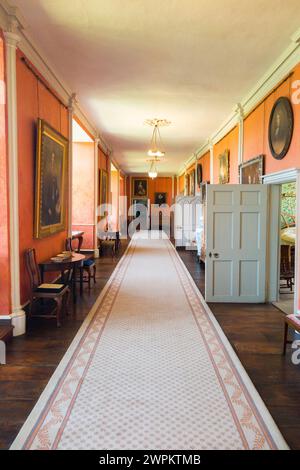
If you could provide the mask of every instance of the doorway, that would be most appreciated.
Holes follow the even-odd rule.
[[[294,314],[295,292],[295,264],[296,242],[296,182],[288,182],[280,185],[280,210],[279,233],[279,247],[280,267],[278,289],[278,300],[273,303],[276,307],[286,314]]]

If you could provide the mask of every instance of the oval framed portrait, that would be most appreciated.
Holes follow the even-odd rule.
[[[280,97],[275,103],[272,109],[270,116],[268,138],[269,136],[269,144],[272,155],[274,158],[280,160],[284,158],[288,151],[291,143],[293,133],[294,121],[293,111],[292,106],[290,100],[286,97]]]
[[[202,177],[203,179],[202,172],[202,165],[203,164],[199,163],[198,162],[196,171],[197,177],[197,185],[200,189],[200,185],[202,182]]]

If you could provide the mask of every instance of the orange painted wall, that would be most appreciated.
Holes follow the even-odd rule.
[[[68,110],[34,75],[21,60],[23,54],[18,50],[16,67],[17,71],[17,98],[19,165],[19,211],[20,233],[20,267],[21,289],[21,302],[24,303],[28,300],[29,288],[29,281],[25,265],[24,252],[27,248],[34,247],[36,251],[38,262],[46,259],[60,252],[64,247],[64,243],[67,236],[67,230],[41,240],[37,240],[33,238],[34,215],[34,183],[36,124],[39,117],[47,121],[49,124],[68,138]]]
[[[167,203],[168,205],[172,205],[172,178],[170,177],[156,177],[158,178],[148,180],[148,196],[150,199],[151,204],[155,204],[155,192],[166,192],[167,194]]]
[[[238,183],[238,140],[239,132],[238,127],[236,127],[231,131],[223,138],[219,142],[215,144],[213,149],[214,159],[214,183],[217,184],[219,183],[218,177],[219,173],[219,155],[223,153],[226,149],[229,150],[229,160],[230,178],[229,183],[234,184]]]
[[[300,152],[300,106],[292,104],[294,113],[294,129],[293,136],[290,148],[286,156],[281,160],[277,160],[272,157],[269,147],[268,138],[268,128],[269,120],[272,108],[275,102],[279,97],[284,96],[291,98],[293,91],[291,87],[292,82],[300,79],[300,63],[294,70],[292,75],[289,77],[262,102],[256,109],[251,112],[244,122],[244,161],[248,160],[261,154],[265,154],[265,174],[268,174],[295,167],[299,167],[300,160],[299,156]]]
[[[8,196],[8,166],[7,143],[6,138],[7,134],[6,113],[6,97],[5,74],[5,64],[4,43],[2,37],[0,37],[0,241],[1,239],[0,248],[0,287],[1,291],[0,302],[0,315],[8,315],[11,309],[10,288],[10,268],[9,245],[9,222],[8,209],[9,205]]]
[[[73,143],[73,165],[72,188],[72,229],[77,230],[84,231],[84,236],[82,248],[85,249],[94,249],[94,233],[95,229],[94,210],[95,203],[94,199],[95,195],[94,180],[95,165],[94,158],[94,143],[87,142],[83,143]]]

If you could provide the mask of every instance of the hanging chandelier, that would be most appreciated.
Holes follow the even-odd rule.
[[[156,178],[158,173],[157,168],[157,164],[165,155],[165,151],[163,150],[163,146],[159,128],[161,127],[170,125],[170,122],[165,119],[153,119],[151,120],[146,120],[144,123],[152,127],[153,127],[153,131],[149,149],[147,153],[149,157],[153,157],[149,160],[150,162],[150,168],[148,172],[149,177],[153,179]]]
[[[148,172],[148,176],[152,179],[154,179],[156,178],[158,174],[157,167],[156,165],[159,160],[155,159],[151,160],[150,161],[150,167]]]

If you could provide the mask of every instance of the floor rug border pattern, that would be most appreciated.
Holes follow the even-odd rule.
[[[244,402],[240,402],[233,394],[235,404],[234,409],[235,416],[239,423],[239,427],[246,439],[248,448],[253,449],[259,449],[263,443],[263,438],[267,441],[270,449],[280,449],[287,450],[289,448],[267,408],[232,347],[230,343],[196,285],[185,265],[174,246],[169,240],[166,240],[170,254],[173,260],[187,298],[199,330],[205,341],[206,347],[210,349],[210,355],[215,365],[219,372],[220,366],[223,367],[222,361],[226,358],[232,371],[235,372],[235,378],[239,383],[238,388],[232,384],[237,394],[243,393],[245,397]],[[207,329],[207,321],[215,333],[214,344],[217,348],[216,337],[218,338],[223,351],[223,357],[219,357],[219,362],[215,360],[214,356],[217,350],[210,347],[210,343],[204,336],[210,333]],[[222,377],[218,372],[228,397],[228,385],[230,385],[227,377]],[[239,407],[244,408],[244,412],[242,416],[236,412]],[[250,440],[245,437],[249,432],[253,435]],[[252,423],[249,414],[249,410],[253,410]]]
[[[73,403],[74,395],[77,395],[82,381],[82,375],[89,362],[90,356],[93,352],[92,343],[96,343],[99,340],[114,301],[136,247],[136,243],[133,239],[129,244],[126,250],[86,318],[69,347],[29,416],[22,427],[18,435],[10,448],[12,450],[30,449],[32,446],[36,449],[41,450],[54,450],[58,443],[61,432],[61,428],[70,407]],[[57,400],[57,397],[62,388],[61,386],[67,377],[67,373],[71,375],[66,387],[64,385],[62,393],[64,395]],[[68,411],[64,413],[60,408],[62,405],[66,406],[67,399],[69,402]],[[85,357],[77,353],[84,347],[84,355],[89,356]],[[74,365],[75,359],[79,359],[79,364]],[[52,406],[51,418],[49,421],[49,412]],[[77,371],[78,367],[81,369],[78,376]],[[46,416],[48,418],[47,423],[44,422]],[[100,306],[103,311],[99,314]]]

